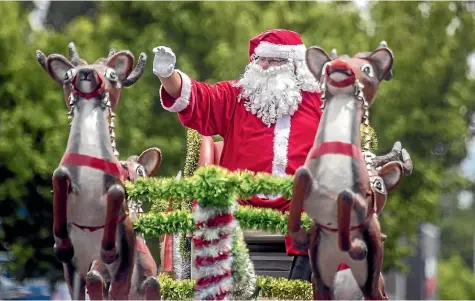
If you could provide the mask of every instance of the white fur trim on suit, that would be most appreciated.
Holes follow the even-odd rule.
[[[272,174],[278,176],[286,176],[285,170],[287,166],[288,162],[288,148],[290,132],[291,119],[291,115],[284,115],[276,121],[274,132],[274,137],[273,150],[274,154],[273,157],[272,170]]]
[[[263,41],[255,48],[254,52],[256,56],[262,57],[281,58],[285,59],[304,60],[305,58],[306,47],[303,44],[299,45],[282,45],[274,44],[267,42]]]
[[[161,100],[160,100],[163,107],[167,110],[171,112],[178,112],[176,113],[183,111],[189,104],[189,102],[191,94],[192,85],[191,80],[186,74],[177,69],[176,70],[180,75],[182,80],[182,84],[180,97],[176,99],[174,104],[170,107],[168,107],[164,106],[162,98]],[[163,87],[161,84],[160,89],[160,94],[164,92],[163,90],[162,92]]]
[[[288,163],[288,148],[290,132],[291,122],[291,115],[285,115],[278,119],[277,119],[274,130],[273,155],[272,170],[272,174],[278,176],[284,177],[287,175],[285,171],[287,167]],[[281,196],[280,194],[276,195],[265,195],[259,194],[258,197],[264,197],[269,199],[273,199],[277,198]]]

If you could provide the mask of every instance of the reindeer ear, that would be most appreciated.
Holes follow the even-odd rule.
[[[314,76],[316,80],[320,80],[321,75],[322,73],[322,69],[325,64],[331,60],[327,53],[322,49],[319,47],[317,47],[313,46],[315,47],[311,47],[306,50],[306,62],[307,66],[310,71]]]
[[[64,56],[56,54],[51,54],[46,60],[46,69],[52,78],[62,85],[65,81],[70,80],[67,76],[69,70],[74,68],[74,65],[67,60]]]
[[[138,163],[142,165],[144,168],[147,175],[148,176],[152,175],[155,171],[161,164],[162,158],[161,150],[159,148],[153,147],[155,148],[150,148],[146,150],[139,156]]]
[[[379,170],[378,175],[383,179],[386,189],[388,192],[395,188],[399,183],[402,179],[404,172],[403,167],[401,163],[397,161],[393,161],[386,164]]]
[[[107,66],[111,68],[115,69],[116,73],[118,77],[121,82],[125,80],[132,71],[133,66],[134,62],[134,57],[132,53],[128,51],[121,51],[117,53],[108,58],[106,65]]]
[[[387,48],[379,48],[373,52],[369,55],[367,59],[371,61],[373,65],[377,68],[378,72],[378,79],[381,81],[386,78],[386,77],[391,71],[391,70],[393,63],[394,58],[392,52]]]

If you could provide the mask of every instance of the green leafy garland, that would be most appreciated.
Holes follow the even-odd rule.
[[[310,282],[298,280],[289,280],[282,277],[280,278],[276,278],[268,276],[256,276],[256,289],[258,292],[258,297],[269,298],[275,300],[312,300],[312,286]],[[161,287],[162,300],[193,300],[194,294],[194,280],[180,280],[178,281],[165,274],[160,274],[158,277]]]
[[[159,236],[165,234],[174,234],[182,231],[188,233],[192,232],[195,228],[195,226],[191,212],[179,210],[168,212],[152,212],[144,214],[134,223],[135,230],[147,236]],[[258,208],[247,206],[238,206],[235,212],[235,216],[239,223],[241,228],[245,230],[261,230],[273,233],[287,234],[287,230],[288,212],[282,213],[274,209],[262,208]],[[304,213],[302,216],[302,227],[308,230],[311,224],[311,219]]]
[[[274,194],[282,193],[285,198],[290,199],[292,191],[293,181],[293,176],[281,177],[276,176],[266,173],[255,173],[248,171],[241,171],[231,172],[224,168],[215,165],[201,166],[192,177],[184,178],[177,182],[174,178],[139,178],[132,182],[126,182],[126,188],[130,199],[139,199],[154,204],[158,211],[166,211],[161,208],[167,208],[169,200],[176,202],[185,199],[196,199],[199,204],[204,207],[227,208],[233,205],[236,199],[247,199],[259,193]]]

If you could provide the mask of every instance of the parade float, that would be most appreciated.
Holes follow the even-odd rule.
[[[284,177],[246,171],[231,172],[218,166],[223,141],[214,142],[212,137],[204,137],[192,130],[187,131],[187,154],[183,177],[141,179],[126,186],[129,196],[152,204],[150,212],[141,216],[135,224],[136,230],[146,235],[165,236],[164,248],[168,242],[167,235],[173,235],[169,247],[173,254],[172,274],[160,276],[162,298],[167,299],[240,299],[267,298],[293,300],[334,298],[333,292],[328,290],[331,285],[317,283],[321,278],[314,279],[313,290],[310,282],[271,277],[267,275],[257,276],[245,242],[255,230],[284,235],[293,234],[295,242],[300,243],[306,248],[314,242],[308,241],[308,235],[299,236],[298,232],[308,233],[315,239],[316,231],[338,232],[339,238],[338,244],[326,246],[329,255],[339,251],[350,255],[344,258],[325,259],[334,263],[330,278],[334,277],[341,259],[353,264],[352,272],[358,277],[365,274],[358,265],[361,261],[372,267],[371,273],[358,279],[364,297],[386,299],[381,269],[384,234],[379,232],[377,216],[383,210],[388,192],[398,185],[403,176],[411,174],[413,161],[398,141],[390,153],[376,157],[377,143],[376,134],[369,124],[369,109],[381,81],[391,79],[392,53],[383,42],[375,51],[357,54],[354,58],[345,57],[362,70],[352,74],[350,65],[342,63],[335,54],[332,59],[320,48],[311,48],[307,53],[307,62],[315,77],[322,81],[323,109],[332,106],[331,99],[341,91],[328,89],[327,82],[340,88],[348,86],[355,92],[348,100],[357,106],[347,106],[357,112],[350,117],[360,127],[351,142],[360,144],[354,152],[346,153],[339,149],[323,149],[328,146],[317,139],[310,160],[326,154],[351,156],[350,168],[361,165],[364,171],[357,173],[363,178],[351,177],[358,183],[363,183],[360,193],[368,193],[362,198],[355,194],[354,199],[361,199],[360,207],[338,208],[338,226],[344,230],[319,224],[315,217],[311,218],[305,213],[300,216],[300,211],[308,212],[312,205],[303,206],[302,188],[293,176]],[[293,216],[277,210],[238,205],[237,200],[248,199],[257,194],[282,195],[288,199],[297,200]],[[330,61],[336,70],[340,67],[348,69],[344,85],[333,79]],[[309,59],[309,51],[320,51],[326,59],[319,64]],[[350,239],[350,233],[356,230],[361,240]],[[356,184],[343,180],[339,184],[349,188]],[[328,70],[323,75],[319,72],[325,63]],[[314,276],[317,268],[317,262],[313,260],[312,265]],[[330,131],[338,133],[347,130],[341,127]],[[341,167],[340,174],[352,174]],[[350,225],[354,220],[356,214],[357,225]],[[336,142],[342,145],[351,145],[347,142]],[[347,216],[340,215],[346,208]],[[314,251],[310,258],[318,256]],[[370,231],[374,237],[365,235]],[[360,211],[364,211],[362,220]]]
[[[74,46],[70,44],[70,60],[59,54],[46,55],[37,51],[38,63],[62,86],[72,122],[68,146],[60,165],[53,175],[55,254],[65,267],[65,278],[72,289],[74,299],[84,298],[84,288],[98,300],[108,296],[117,299],[136,298],[178,300],[198,299],[203,300],[235,299],[246,300],[261,298],[303,300],[332,297],[327,285],[315,276],[313,285],[309,282],[257,274],[247,244],[254,231],[294,236],[295,243],[310,249],[311,258],[315,258],[316,231],[338,232],[338,243],[326,245],[327,250],[346,254],[355,261],[368,261],[377,271],[364,280],[370,288],[360,285],[366,298],[384,297],[380,274],[382,256],[374,254],[382,250],[384,236],[379,230],[376,237],[367,237],[368,229],[378,223],[376,214],[382,211],[389,190],[395,187],[403,176],[412,172],[412,160],[398,142],[387,155],[376,156],[377,144],[376,134],[369,124],[369,109],[380,82],[391,77],[392,53],[383,44],[371,53],[359,54],[350,59],[361,69],[354,72],[335,55],[331,58],[320,49],[320,62],[313,53],[313,59],[307,62],[315,77],[321,81],[324,116],[329,112],[336,93],[327,84],[339,86],[339,80],[334,80],[332,72],[347,68],[343,87],[350,86],[354,91],[350,96],[351,105],[347,106],[356,125],[353,144],[343,141],[337,142],[352,148],[333,149],[318,139],[308,158],[324,161],[330,155],[344,155],[363,165],[364,172],[358,172],[366,182],[361,185],[368,193],[364,200],[362,209],[344,201],[350,199],[341,197],[335,226],[322,225],[307,199],[311,198],[304,186],[310,183],[301,176],[278,176],[244,170],[232,172],[219,166],[223,141],[215,142],[212,137],[204,137],[192,130],[187,131],[187,154],[183,174],[171,178],[149,177],[162,162],[160,150],[153,148],[139,156],[120,161],[116,150],[113,120],[121,87],[131,86],[143,73],[146,57],[143,53],[134,69],[134,57],[129,51],[111,52],[108,58],[100,59],[90,66],[78,56]],[[289,200],[297,200],[289,212],[238,205],[237,200],[246,200],[257,194],[280,195]],[[143,239],[149,237],[162,237],[164,249],[172,250],[171,268],[157,276],[153,267],[155,263]],[[104,269],[89,265],[98,258],[108,266]],[[376,69],[376,77],[368,81],[363,77],[371,75],[366,66]],[[356,229],[362,239],[353,241],[348,233]],[[93,111],[97,112],[93,124],[85,116]],[[90,204],[92,194],[103,201]],[[318,270],[317,261],[311,260],[313,273]],[[131,279],[135,270],[142,272],[140,277]],[[330,128],[330,131],[345,131],[347,127]],[[141,208],[145,203],[151,208],[146,214]],[[349,263],[352,272],[364,274]],[[343,181],[336,184],[351,186],[355,184]],[[332,261],[336,270],[340,258]],[[319,78],[324,63],[326,73]],[[137,260],[143,253],[147,260]],[[88,171],[88,176],[81,176],[83,170]],[[65,215],[72,207],[74,214]],[[171,254],[164,252],[162,260]]]
[[[229,226],[234,236],[231,242],[231,254],[234,259],[231,276],[237,285],[232,291],[233,299],[267,298],[285,300],[312,300],[312,286],[310,282],[295,280],[289,280],[285,277],[274,277],[270,275],[256,275],[246,242],[250,240],[257,241],[262,235],[252,233],[256,231],[277,235],[277,244],[284,245],[283,238],[288,232],[288,214],[283,214],[277,210],[244,206],[235,206],[235,199],[244,198],[261,193],[275,194],[280,193],[290,198],[292,193],[293,176],[282,178],[263,173],[258,175],[248,172],[230,172],[216,165],[203,166],[199,164],[203,159],[206,147],[212,144],[218,152],[221,141],[214,142],[212,137],[203,137],[193,130],[187,130],[187,154],[182,178],[141,178],[126,185],[129,199],[140,199],[144,203],[149,203],[151,208],[149,212],[141,214],[135,224],[136,230],[147,237],[163,237],[162,247],[166,248],[166,243],[172,243],[169,247],[173,252],[171,273],[161,273],[159,277],[161,288],[162,299],[173,300],[187,300],[195,298],[195,280],[191,280],[191,248],[192,244],[191,237],[197,226],[192,207],[194,199],[204,207],[219,208],[222,213],[233,211],[240,228]],[[375,131],[368,125],[368,134],[371,138],[371,151],[377,151],[378,143]],[[310,228],[311,222],[307,215],[302,214],[302,224],[306,229]],[[263,256],[268,256],[266,250],[259,250]],[[360,131],[364,134],[366,126],[362,125]],[[219,221],[217,225],[224,226],[225,221]],[[167,241],[167,235],[171,235],[172,241]],[[267,262],[273,265],[277,262]],[[284,257],[285,252],[281,251]]]

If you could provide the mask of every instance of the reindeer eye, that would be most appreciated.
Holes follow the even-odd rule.
[[[136,173],[138,177],[145,177],[146,174],[145,173],[144,167],[143,166],[139,166],[136,170]]]
[[[365,73],[370,77],[374,77],[374,72],[372,66],[369,64],[365,64],[361,67],[361,71]]]
[[[116,73],[114,69],[109,68],[105,70],[105,77],[109,79],[110,80],[115,81],[117,78]]]
[[[69,81],[73,78],[74,74],[74,69],[70,69],[66,72],[64,80],[67,81]]]
[[[377,192],[382,194],[386,194],[386,191],[384,181],[379,177],[377,177],[373,180],[372,185],[373,187]]]

